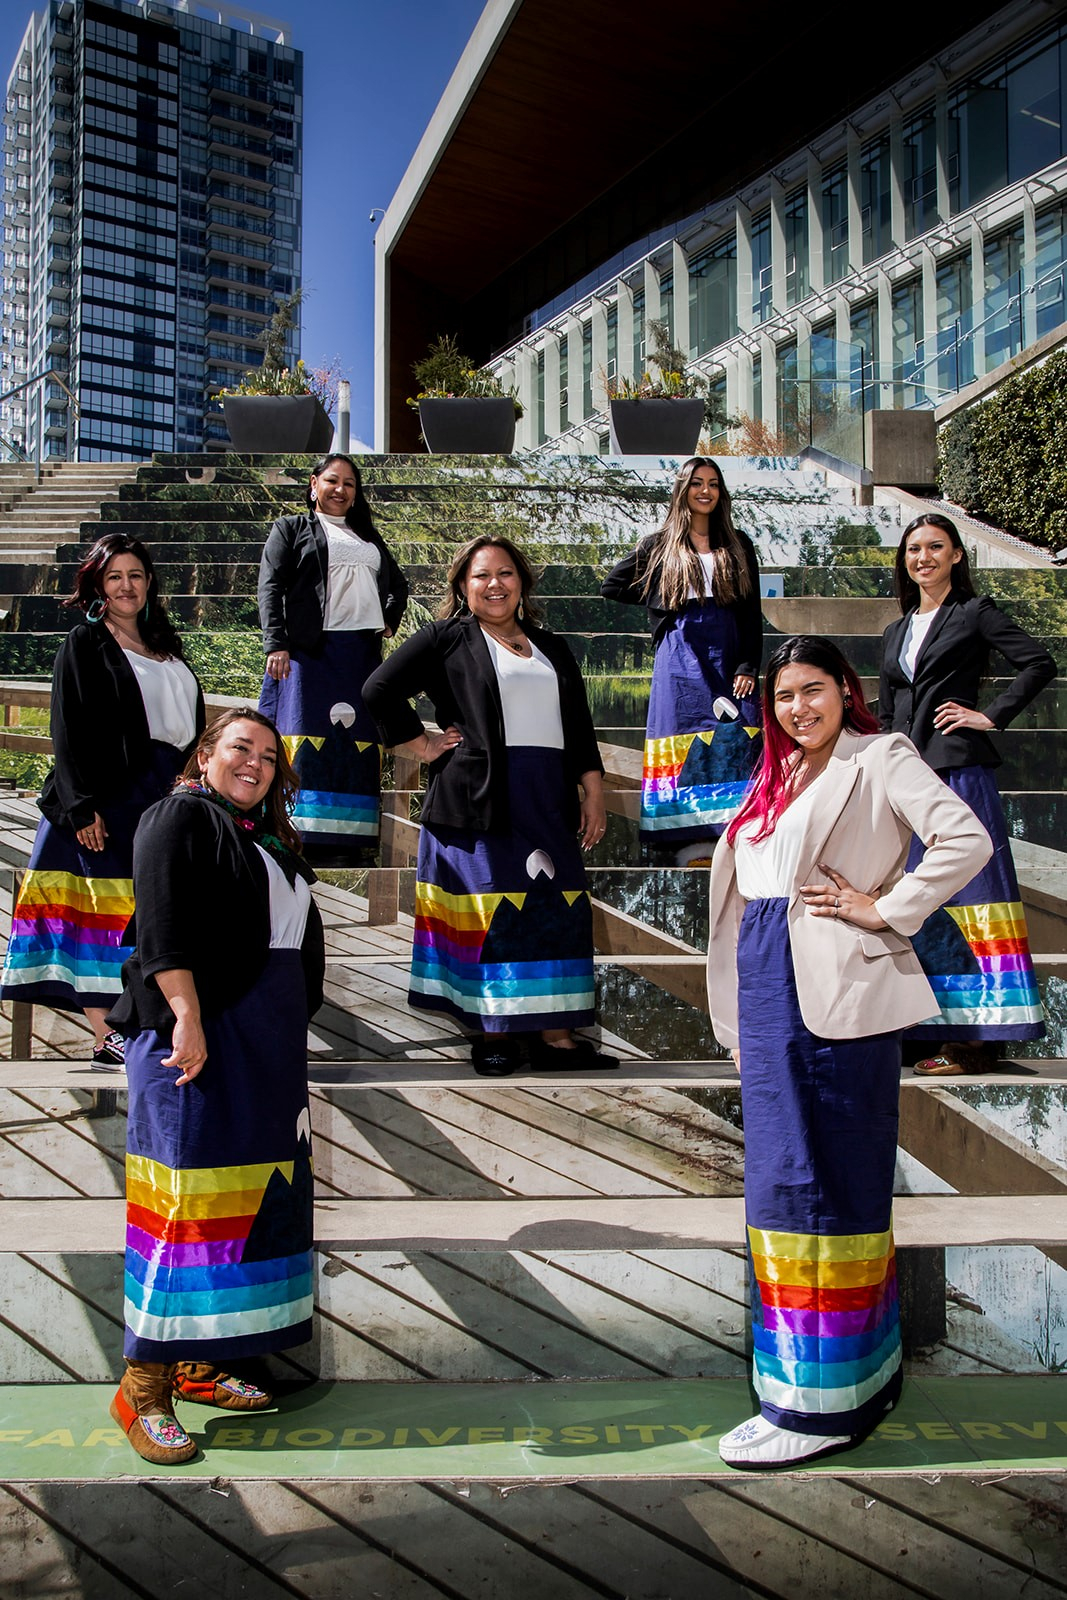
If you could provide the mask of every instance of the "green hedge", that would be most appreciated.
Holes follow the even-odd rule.
[[[994,525],[1054,550],[1067,544],[1067,353],[1056,353],[1038,367],[1005,380],[992,398],[953,417],[939,432],[940,486],[944,496]]]

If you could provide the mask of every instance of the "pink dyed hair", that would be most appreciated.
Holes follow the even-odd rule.
[[[763,689],[763,752],[752,785],[742,806],[728,827],[726,837],[729,844],[733,844],[741,827],[755,820],[759,826],[752,838],[755,843],[771,834],[788,801],[790,790],[791,759],[798,746],[783,729],[776,716],[774,698],[777,679],[783,669],[790,665],[810,666],[832,677],[851,704],[844,707],[843,727],[861,735],[880,732],[879,723],[866,704],[858,677],[840,650],[828,639],[810,636],[795,636],[784,641],[775,652],[767,666]]]

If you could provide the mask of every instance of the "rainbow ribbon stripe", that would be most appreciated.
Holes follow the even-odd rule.
[[[132,879],[126,878],[88,878],[62,871],[30,869],[25,874],[12,921],[12,931],[4,967],[4,983],[27,988],[31,986],[65,987],[73,991],[72,1000],[101,996],[105,1002],[121,992],[121,966],[133,950],[121,942],[134,908]]]
[[[310,1250],[271,1259],[241,1260],[269,1181],[276,1172],[292,1183],[294,1162],[274,1162],[222,1168],[172,1169],[146,1156],[126,1155],[127,1223],[124,1318],[131,1333],[139,1339],[193,1348],[197,1344],[244,1338],[297,1326],[312,1317],[312,1266]]]
[[[1044,1014],[1030,951],[1025,915],[1021,901],[964,905],[947,905],[942,909],[957,924],[971,950],[979,971],[941,975],[923,965],[939,1003],[940,1015],[931,1021],[950,1027],[1001,1025],[1006,1028],[1043,1023]]]
[[[645,740],[642,773],[640,829],[644,832],[664,832],[697,826],[724,827],[738,810],[749,783],[748,777],[711,784],[680,784],[679,779],[694,740],[700,740],[709,747],[716,734],[712,731],[681,734]],[[751,738],[758,737],[759,729],[752,727],[745,730]]]
[[[409,992],[409,1003],[429,1009],[445,1008],[479,1028],[493,1029],[493,1019],[521,1018],[526,1028],[551,1026],[553,1016],[589,1013],[584,1021],[571,1021],[574,1027],[593,1021],[594,989],[592,959],[522,960],[520,952],[511,960],[483,963],[482,952],[494,914],[506,900],[521,914],[527,897],[525,892],[468,894],[451,893],[421,880],[416,885],[415,926]],[[588,895],[587,889],[562,891],[569,907]]]
[[[811,1415],[849,1413],[874,1400],[900,1367],[901,1353],[896,1274],[892,1231],[862,1235],[812,1235],[767,1231],[749,1227],[748,1235],[760,1303],[753,1307],[754,1385],[764,1408]]]
[[[377,794],[363,795],[302,788],[292,818],[293,824],[301,834],[313,836],[323,834],[372,839],[377,837],[379,826],[379,799]]]

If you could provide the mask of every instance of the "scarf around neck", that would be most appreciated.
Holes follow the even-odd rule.
[[[298,876],[310,884],[315,881],[315,874],[304,860],[269,829],[265,817],[243,811],[201,780],[182,778],[175,786],[175,792],[191,794],[207,801],[227,814],[238,828],[247,835],[276,861],[283,871],[291,887]]]

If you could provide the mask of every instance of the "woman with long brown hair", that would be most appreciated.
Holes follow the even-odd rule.
[[[106,1012],[121,991],[121,967],[131,951],[123,936],[133,910],[132,857],[134,831],[144,810],[168,791],[204,723],[203,697],[163,603],[151,556],[141,541],[117,532],[99,537],[82,562],[66,605],[84,613],[61,644],[53,671],[50,724],[55,756],[39,802],[43,815],[18,898],[2,978],[1,998],[83,1012],[95,1032],[92,1066],[109,1071],[122,1066],[122,1037],[106,1028]]]
[[[110,1410],[140,1456],[167,1465],[191,1459],[198,1447],[174,1416],[174,1399],[243,1411],[270,1404],[268,1392],[234,1372],[233,1364],[310,1339],[312,1309],[312,1184],[307,1079],[307,1024],[321,1002],[324,961],[322,927],[291,813],[299,787],[277,731],[260,712],[241,707],[224,713],[205,731],[174,792],[147,811],[135,839],[136,951],[123,972],[126,987],[110,1018],[126,1038],[129,1101],[127,1142],[126,1371]]]
[[[757,682],[762,652],[762,622],[758,570],[753,543],[733,525],[730,495],[714,460],[694,456],[680,468],[664,523],[611,571],[601,589],[605,598],[646,607],[655,652],[644,749],[640,829],[643,841],[681,850],[684,861],[706,859],[713,841],[737,810],[760,748]]]

